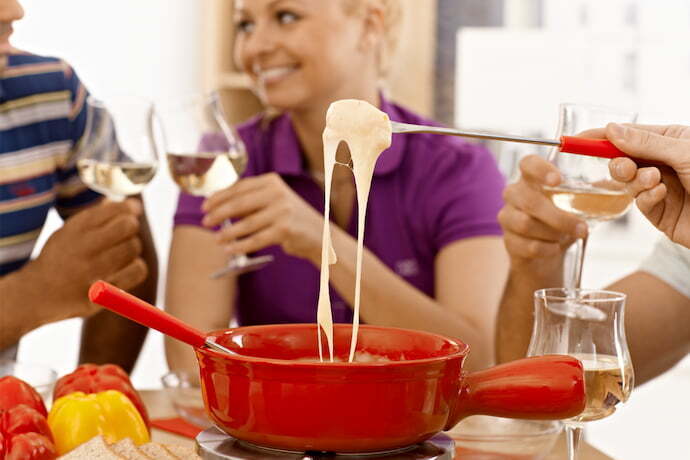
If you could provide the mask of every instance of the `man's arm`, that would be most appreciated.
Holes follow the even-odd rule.
[[[690,300],[657,277],[645,272],[638,271],[618,281],[607,288],[627,295],[625,310],[625,323],[626,335],[635,371],[635,385],[639,386],[670,369],[690,352]],[[497,330],[497,358],[500,363],[525,357],[530,340],[533,321],[533,291],[544,287],[543,283],[520,274],[511,274],[499,312]]]
[[[635,384],[638,386],[667,371],[690,352],[690,300],[685,296],[663,281],[649,273],[638,271],[612,284],[609,289],[625,293],[627,297],[625,311],[625,319],[626,335],[635,371]]]
[[[70,318],[93,315],[99,308],[87,300],[88,285],[95,279],[104,279],[124,289],[129,289],[142,283],[146,276],[146,266],[139,256],[141,244],[136,236],[139,229],[137,217],[141,212],[140,206],[129,200],[123,203],[107,203],[93,206],[72,217],[59,229],[52,234],[36,259],[27,263],[20,269],[0,278],[0,349],[13,345],[24,334],[42,325]]]
[[[497,362],[501,363],[518,359],[525,357],[529,346],[534,320],[534,292],[539,289],[562,286],[563,268],[562,258],[558,258],[551,263],[546,260],[537,260],[534,265],[541,265],[540,269],[526,265],[516,265],[513,260],[500,304],[497,316],[495,349]]]
[[[50,300],[44,296],[45,290],[40,288],[42,278],[37,271],[34,263],[30,262],[21,269],[0,278],[0,350],[3,350],[17,343],[23,335],[32,330],[56,320],[63,319],[55,309],[50,308],[51,304]],[[72,315],[65,314],[65,318]]]
[[[99,364],[112,363],[120,366],[129,374],[133,369],[149,329],[140,325],[107,310],[103,310],[98,313],[85,319],[82,329],[79,363],[92,363]],[[128,291],[150,303],[155,305],[156,300],[158,276],[158,262],[155,247],[145,213],[140,218],[140,225],[139,237],[143,246],[141,258],[147,263],[148,275],[145,281],[135,288]]]

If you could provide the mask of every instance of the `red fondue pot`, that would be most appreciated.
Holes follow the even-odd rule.
[[[425,332],[383,327],[361,326],[356,351],[388,361],[363,363],[295,361],[302,359],[318,360],[317,325],[311,324],[252,326],[214,332],[206,336],[135,297],[99,281],[93,285],[89,293],[91,300],[122,315],[192,344],[196,348],[205,405],[208,413],[217,426],[233,437],[262,446],[296,451],[373,452],[394,449],[422,442],[438,432],[449,429],[466,416],[480,414],[518,418],[563,419],[578,415],[586,406],[582,363],[572,357],[555,355],[523,359],[474,373],[463,372],[462,365],[470,347],[460,341]],[[351,325],[336,325],[334,331],[335,356],[345,362],[349,353]],[[203,346],[210,339],[229,349],[231,354],[216,351]]]

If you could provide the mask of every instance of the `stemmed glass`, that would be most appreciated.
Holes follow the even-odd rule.
[[[634,377],[624,329],[624,307],[626,295],[611,291],[558,288],[535,291],[535,323],[527,355],[564,354],[573,356],[582,361],[585,373],[586,408],[580,415],[564,421],[568,445],[569,460],[575,460],[584,422],[602,419],[614,413],[618,404],[627,400],[633,388]]]
[[[122,201],[128,196],[139,194],[152,179],[157,171],[159,146],[156,135],[157,121],[152,102],[147,99],[134,96],[121,95],[110,99],[106,103],[92,96],[87,97],[87,117],[84,134],[77,148],[77,166],[81,180],[90,188],[105,195],[111,201]]]
[[[219,95],[214,92],[208,95],[192,95],[162,106],[161,111],[169,170],[173,179],[183,192],[195,196],[207,197],[234,184],[241,176],[245,170],[248,158],[245,146],[232,126],[227,123]],[[216,279],[231,273],[243,273],[261,268],[274,259],[271,255],[252,257],[242,254],[231,256],[226,266],[211,274],[211,278]],[[225,220],[223,227],[231,225],[230,220]]]
[[[626,213],[633,201],[633,197],[627,193],[624,185],[611,177],[608,166],[609,159],[562,153],[556,148],[550,152],[548,159],[560,170],[564,181],[557,187],[544,186],[544,192],[560,209],[577,215],[585,220],[590,230],[598,223],[619,217]],[[634,123],[637,117],[636,113],[618,111],[600,107],[575,104],[561,104],[558,129],[558,137],[565,135],[576,135],[588,129],[604,127],[608,122],[625,123]],[[565,283],[566,287],[580,288],[582,271],[586,244],[586,239],[577,239],[570,277]]]

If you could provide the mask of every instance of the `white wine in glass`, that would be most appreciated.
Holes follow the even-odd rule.
[[[606,184],[598,184],[572,182],[554,187],[544,187],[544,192],[558,208],[576,215],[589,222],[600,222],[618,218],[627,212],[633,201],[633,197],[619,184],[614,183]]]
[[[248,157],[244,144],[234,130],[227,122],[217,92],[209,95],[197,95],[189,96],[165,105],[162,114],[169,171],[172,178],[182,191],[193,196],[207,197],[232,185],[239,180],[246,168]],[[239,274],[261,268],[274,259],[269,255],[250,257],[244,254],[238,254],[230,257],[227,265],[209,276],[215,279],[231,273]],[[224,227],[231,226],[231,221],[225,220]]]
[[[578,358],[583,364],[585,380],[586,406],[583,412],[577,416],[564,421],[568,445],[569,460],[575,460],[584,423],[605,418],[613,414],[618,406],[628,400],[634,385],[634,374],[624,329],[624,316],[625,294],[610,291],[561,288],[538,290],[534,293],[535,319],[528,355],[565,354]]]
[[[586,353],[570,353],[582,362],[585,373],[586,396],[587,400],[585,410],[579,415],[571,419],[572,422],[585,422],[603,419],[613,414],[618,404],[623,403],[627,401],[633,388],[633,371],[631,363],[627,360],[623,360],[623,367],[617,356]]]
[[[82,159],[77,162],[78,171],[83,182],[91,189],[107,196],[112,200],[119,201],[127,196],[140,194],[155,175],[157,167],[153,164],[128,162],[103,162],[92,159]]]
[[[158,163],[158,149],[155,128],[156,121],[152,102],[146,99],[132,96],[119,96],[111,99],[107,104],[93,97],[87,99],[87,119],[84,135],[78,147],[77,167],[81,180],[91,189],[104,195],[112,201],[121,201],[128,196],[139,195],[156,174]]]
[[[633,197],[626,192],[624,184],[616,181],[611,177],[608,166],[609,159],[564,153],[555,148],[549,153],[549,160],[558,167],[563,177],[563,182],[557,187],[543,187],[544,192],[558,208],[576,215],[585,220],[590,229],[601,222],[618,218],[627,212],[633,202]],[[606,126],[609,122],[624,123],[636,122],[637,114],[594,106],[575,104],[560,104],[559,111],[558,139],[562,136],[574,136],[586,130]],[[565,283],[566,287],[581,288],[581,278],[586,244],[586,240],[580,239],[576,241],[571,277]]]
[[[174,181],[185,193],[195,196],[206,197],[235,183],[243,173],[246,168],[246,160],[240,159],[232,159],[229,155],[223,154],[201,152],[189,154],[168,153],[167,158],[170,172]]]

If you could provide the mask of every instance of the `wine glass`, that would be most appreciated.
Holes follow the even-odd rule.
[[[245,170],[248,158],[245,146],[232,126],[227,123],[219,95],[214,92],[208,95],[196,95],[185,97],[164,106],[161,112],[162,117],[169,170],[173,179],[183,192],[195,196],[207,197],[234,184],[241,176]],[[261,268],[274,259],[270,254],[251,258],[244,254],[232,255],[226,266],[211,274],[211,278],[216,279],[231,273],[243,273]],[[231,225],[230,220],[225,220],[223,227]]]
[[[585,422],[602,419],[614,413],[618,404],[627,401],[633,388],[634,376],[624,329],[624,314],[625,294],[610,291],[561,288],[537,290],[534,295],[535,301],[535,320],[528,355],[563,354],[575,357],[581,361],[585,370],[586,408],[580,415],[564,421],[568,445],[569,460],[576,460],[578,445]]]
[[[633,197],[626,192],[625,185],[611,178],[607,159],[563,153],[555,148],[550,151],[548,159],[559,168],[564,181],[556,187],[543,186],[544,192],[558,208],[576,215],[584,219],[591,231],[597,223],[618,218],[627,212],[633,201]],[[588,129],[604,127],[608,122],[625,123],[634,123],[637,117],[636,113],[618,111],[601,107],[576,104],[561,104],[558,129],[558,137],[566,135],[576,135]],[[570,276],[565,283],[566,287],[580,288],[583,263],[587,239],[577,239]]]
[[[158,164],[158,146],[156,134],[157,121],[152,102],[145,98],[121,95],[109,99],[107,103],[92,96],[87,97],[87,118],[84,134],[78,146],[77,165],[80,177],[89,188],[104,195],[112,201],[122,201],[128,196],[140,194],[156,173]]]

